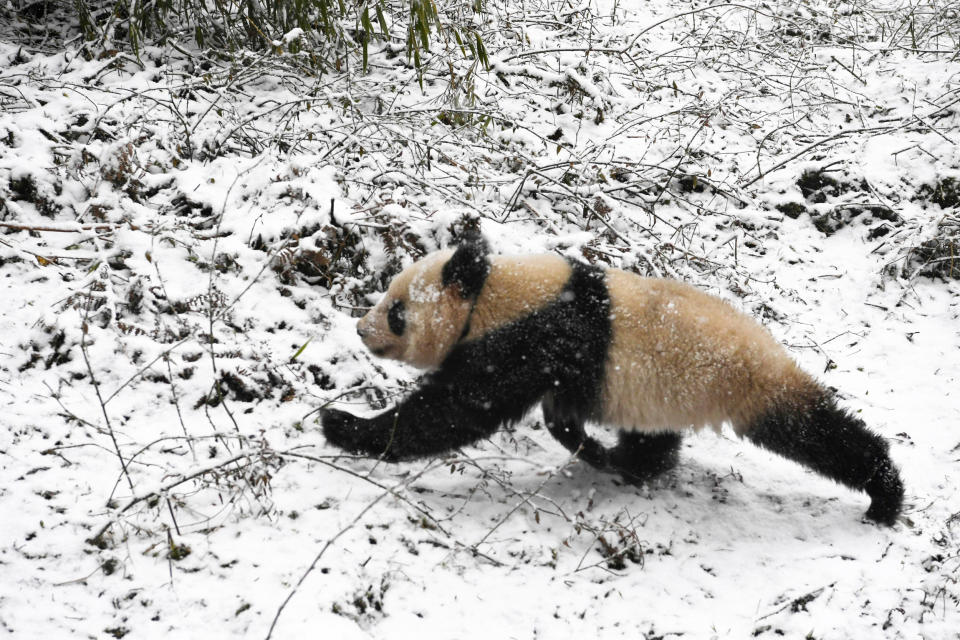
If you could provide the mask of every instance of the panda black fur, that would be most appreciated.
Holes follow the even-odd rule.
[[[593,466],[622,474],[626,480],[639,484],[676,464],[683,429],[730,422],[737,434],[872,498],[867,517],[892,525],[902,508],[903,486],[885,441],[837,404],[830,392],[801,370],[762,326],[722,301],[677,281],[644,278],[616,269],[604,269],[552,255],[514,257],[490,256],[482,238],[471,238],[456,249],[434,253],[406,269],[393,280],[383,300],[358,322],[358,333],[373,353],[430,369],[418,389],[393,409],[367,420],[335,409],[322,412],[323,430],[328,441],[345,450],[395,461],[441,454],[492,435],[501,425],[519,420],[540,402],[548,430],[568,449]],[[609,449],[585,433],[584,424],[589,421],[619,427],[619,443]]]

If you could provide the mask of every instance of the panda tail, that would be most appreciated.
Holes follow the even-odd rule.
[[[743,434],[755,444],[801,464],[828,478],[855,490],[866,492],[872,501],[866,515],[870,519],[888,526],[893,525],[902,509],[904,489],[899,472],[889,456],[889,448],[886,441],[866,427],[863,421],[838,406],[833,395],[819,388],[817,393],[805,402],[784,403],[766,412],[751,422]]]

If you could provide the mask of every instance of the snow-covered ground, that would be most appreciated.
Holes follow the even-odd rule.
[[[958,6],[935,2],[708,2],[494,2],[481,22],[492,69],[438,54],[422,78],[388,49],[372,50],[370,74],[312,76],[287,54],[238,65],[146,46],[139,60],[129,54],[0,38],[0,627],[12,637],[655,638],[956,638],[960,627],[960,498],[956,490],[960,452],[960,71]],[[553,251],[651,274],[685,279],[759,317],[796,357],[888,440],[908,490],[906,514],[893,529],[862,521],[868,500],[723,433],[690,434],[677,469],[641,490],[580,464],[548,436],[536,411],[517,428],[445,458],[393,466],[339,456],[320,435],[314,412],[326,403],[360,412],[382,408],[415,382],[416,372],[366,354],[354,331],[355,318],[403,265],[452,241],[465,222],[476,222],[501,253]]]

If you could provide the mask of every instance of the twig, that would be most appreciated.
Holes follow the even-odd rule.
[[[534,496],[538,495],[540,490],[550,481],[559,470],[564,468],[577,459],[580,449],[567,458],[565,462],[551,470],[540,484],[531,492],[530,492],[507,513],[491,528],[486,532],[484,536],[469,548],[475,550],[482,544],[503,524],[518,510],[525,505],[529,503]]]
[[[741,188],[745,188],[750,186],[761,179],[783,167],[812,150],[826,143],[858,133],[881,133],[889,131],[895,128],[890,126],[878,126],[847,130],[819,139],[812,143],[765,171],[762,171],[758,166],[758,175],[754,178],[745,183],[741,184]]]
[[[18,223],[4,222],[0,222],[0,227],[10,228],[9,229],[30,231],[43,232],[75,233],[83,231],[113,231],[121,225],[107,224],[68,224],[61,226],[39,225],[31,225]]]
[[[254,456],[262,452],[258,450],[243,450],[224,461],[205,467],[183,476],[176,480],[165,484],[157,488],[141,494],[130,499],[125,506],[114,514],[118,516],[128,511],[134,506],[150,498],[163,495],[172,489],[192,480],[213,472],[244,459],[250,460]],[[111,520],[100,529],[90,540],[96,540],[101,538],[105,532],[115,524],[115,520]]]
[[[866,81],[833,55],[830,56],[832,61],[836,62],[840,66],[856,79],[862,83],[862,84],[867,85]]]
[[[282,457],[295,458],[316,462],[369,483],[384,491],[388,492],[395,498],[405,503],[429,520],[440,532],[449,537],[451,533],[427,510],[411,501],[401,494],[374,479],[367,474],[360,474],[346,467],[341,466],[319,457],[291,451],[277,453]],[[440,465],[434,465],[423,470],[416,475],[419,476]],[[339,458],[344,456],[335,456]],[[401,484],[396,486],[405,486]]]
[[[265,639],[270,640],[276,625],[282,613],[309,575],[313,572],[325,552],[344,534],[358,524],[367,513],[387,495],[395,495],[395,490],[399,487],[412,481],[408,479],[390,488],[386,489],[370,502],[356,515],[354,519],[329,539],[315,556],[313,560],[290,591],[279,607],[272,621]]]
[[[106,428],[114,447],[116,454],[120,461],[123,473],[127,480],[131,491],[134,491],[134,486],[111,424],[104,399],[101,394],[99,385],[97,381],[89,359],[86,347],[86,338],[88,334],[88,329],[87,318],[84,318],[82,325],[82,333],[80,344],[81,351],[92,385],[94,388],[105,422]]]
[[[756,621],[758,622],[777,614],[789,607],[796,611],[805,610],[806,604],[820,596],[828,587],[832,587],[835,582],[829,585],[816,589],[796,598],[792,599],[782,606],[775,610],[769,613],[759,617]]]

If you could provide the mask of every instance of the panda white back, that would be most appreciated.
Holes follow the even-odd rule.
[[[731,422],[738,434],[759,414],[787,398],[814,393],[817,384],[795,364],[791,357],[758,322],[721,300],[678,281],[642,277],[613,268],[605,274],[611,302],[612,337],[603,384],[604,421],[627,430],[657,431],[709,426],[718,429],[725,422]]]

